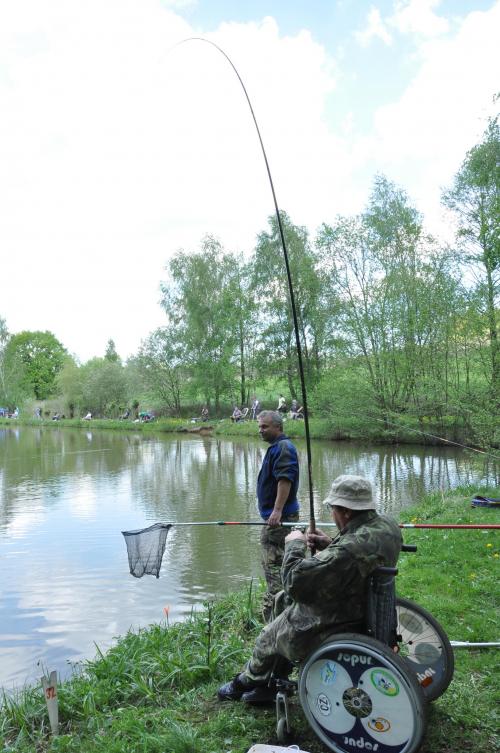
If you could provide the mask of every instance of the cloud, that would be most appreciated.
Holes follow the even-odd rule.
[[[162,4],[167,8],[178,10],[183,10],[187,8],[192,8],[198,4],[198,0],[162,0]]]
[[[0,244],[3,251],[2,278],[10,281],[2,294],[1,312],[11,330],[48,329],[84,359],[104,352],[108,337],[113,337],[120,355],[130,354],[150,330],[164,322],[159,301],[159,281],[165,277],[164,265],[177,248],[196,249],[205,232],[217,233],[228,249],[248,253],[274,207],[255,130],[238,80],[221,54],[207,44],[192,42],[173,48],[177,42],[196,33],[189,24],[155,0],[99,1],[23,0],[0,6],[0,204]],[[223,25],[210,37],[229,53],[247,85],[264,139],[280,203],[302,223],[319,223],[323,203],[338,191],[339,206],[348,207],[350,190],[332,189],[329,165],[336,164],[339,176],[347,175],[349,159],[343,141],[330,133],[323,117],[324,102],[335,86],[336,74],[333,61],[307,31],[284,37],[270,17],[257,23]]]
[[[447,19],[434,13],[433,9],[440,5],[441,0],[397,0],[395,4],[395,12],[387,19],[387,23],[398,31],[403,34],[409,34],[420,35],[424,37],[434,37],[448,32],[450,26]]]
[[[354,35],[359,44],[363,47],[367,47],[372,39],[379,39],[386,45],[390,45],[392,42],[392,38],[381,16],[380,10],[376,7],[372,6],[367,14],[366,27],[364,30],[354,32]]]
[[[378,167],[403,184],[417,201],[426,218],[435,231],[444,232],[440,199],[441,190],[450,184],[466,153],[481,137],[486,125],[486,119],[494,113],[493,97],[498,88],[498,30],[500,22],[500,3],[496,2],[489,11],[469,13],[453,36],[428,41],[420,45],[418,71],[398,101],[377,109],[374,116],[374,131],[360,147],[368,157],[376,153]]]

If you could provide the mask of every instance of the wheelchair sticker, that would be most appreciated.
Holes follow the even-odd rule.
[[[385,695],[391,697],[396,697],[399,693],[399,685],[390,673],[382,669],[372,670],[370,675],[372,684],[381,692]]]
[[[321,693],[317,696],[316,702],[317,706],[320,713],[324,716],[329,716],[331,713],[331,704],[329,698],[325,694]]]
[[[334,683],[337,677],[337,665],[333,661],[327,660],[321,669],[320,673],[322,681],[325,685],[330,685]]]
[[[386,719],[382,717],[378,717],[369,721],[367,726],[372,730],[380,733],[389,731],[391,727],[390,722]]]

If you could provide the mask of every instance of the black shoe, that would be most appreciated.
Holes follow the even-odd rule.
[[[230,681],[221,686],[217,693],[219,700],[224,701],[226,700],[231,701],[241,700],[242,695],[254,688],[256,686],[243,674],[238,674]]]
[[[258,686],[249,691],[243,692],[240,697],[243,702],[256,705],[274,703],[276,698],[277,690],[275,684],[273,683],[272,687],[264,686]]]

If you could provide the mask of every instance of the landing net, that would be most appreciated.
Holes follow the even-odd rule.
[[[126,542],[130,573],[136,578],[140,578],[146,574],[153,575],[158,578],[165,549],[167,537],[172,524],[157,523],[147,528],[122,532]]]

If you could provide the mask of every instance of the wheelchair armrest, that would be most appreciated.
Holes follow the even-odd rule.
[[[416,552],[417,550],[417,545],[402,544],[401,551],[404,552]]]
[[[371,576],[376,577],[384,575],[389,575],[396,576],[398,573],[398,569],[393,567],[383,566],[379,566],[372,571]]]

